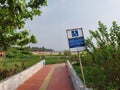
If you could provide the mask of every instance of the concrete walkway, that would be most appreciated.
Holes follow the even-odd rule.
[[[28,80],[19,87],[18,86],[17,90],[73,90],[72,85],[72,81],[71,83],[70,77],[68,73],[68,71],[65,65],[66,64],[55,64],[51,65],[46,65],[39,71]]]

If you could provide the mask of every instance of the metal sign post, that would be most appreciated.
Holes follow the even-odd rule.
[[[80,67],[82,75],[84,85],[86,88],[86,84],[84,74],[82,64],[79,51],[78,50],[78,55],[79,59]]]
[[[67,35],[69,46],[70,51],[75,52],[79,53],[78,54],[78,55],[80,66],[81,71],[84,85],[85,88],[86,86],[85,77],[84,76],[82,64],[80,56],[80,51],[81,51],[85,50],[85,46],[84,37],[83,33],[82,28],[76,28],[74,29],[69,29],[65,32],[67,32]]]

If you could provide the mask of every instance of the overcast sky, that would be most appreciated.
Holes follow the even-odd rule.
[[[35,35],[37,37],[38,41],[38,43],[31,46],[36,46],[41,47],[43,46],[47,48],[51,48],[57,51],[65,50],[69,49],[68,46],[67,38],[66,33],[66,29],[79,28],[83,27],[83,30],[85,38],[89,36],[89,30],[96,30],[98,26],[98,21],[101,21],[108,26],[111,26],[112,21],[117,21],[117,22],[120,26],[120,0],[47,0],[48,4],[48,6],[42,8],[42,12],[43,12],[41,16],[34,17],[34,20],[32,21],[27,21],[25,28],[32,31],[30,32]]]

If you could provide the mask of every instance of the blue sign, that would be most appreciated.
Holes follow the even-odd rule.
[[[85,44],[84,37],[83,33],[82,28],[76,28],[72,29],[68,29],[67,31],[67,34],[69,46],[70,51],[76,52],[77,51],[81,51],[85,50]]]
[[[69,46],[70,48],[83,47],[85,46],[84,38],[83,37],[80,37],[76,38],[72,38],[68,39],[69,43]]]
[[[78,37],[79,36],[78,31],[79,30],[72,30],[71,34],[72,32],[72,37]]]

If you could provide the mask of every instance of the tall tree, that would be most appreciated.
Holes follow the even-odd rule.
[[[24,37],[24,35],[26,31],[25,32],[23,31],[19,32],[15,30],[20,29],[24,28],[25,22],[28,19],[32,20],[34,16],[39,15],[41,15],[41,10],[40,10],[42,6],[46,6],[47,5],[47,1],[45,0],[0,0],[0,47],[4,49],[5,50],[12,45],[18,44],[15,42],[20,41],[22,41]],[[33,35],[32,34],[31,39],[35,39]],[[26,39],[27,41],[31,41],[32,40],[27,40],[27,37]]]

